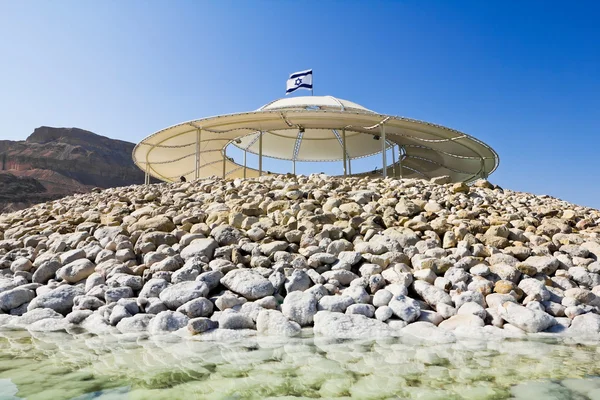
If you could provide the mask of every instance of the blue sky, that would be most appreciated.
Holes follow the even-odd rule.
[[[469,133],[491,145],[501,156],[500,168],[489,179],[505,188],[555,196],[575,203],[600,208],[600,164],[597,150],[600,145],[600,3],[592,1],[564,2],[542,1],[379,1],[369,2],[347,1],[303,2],[279,1],[73,1],[0,1],[0,139],[23,140],[40,125],[80,127],[106,136],[135,142],[160,129],[187,120],[225,113],[252,110],[284,95],[286,75],[302,69],[314,68],[315,95],[332,95],[357,102],[375,111],[430,121]]]

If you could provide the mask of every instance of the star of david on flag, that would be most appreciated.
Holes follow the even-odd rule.
[[[286,95],[291,93],[298,89],[303,89],[312,90],[313,88],[312,69],[298,72],[296,72],[290,75],[287,81],[286,90]]]

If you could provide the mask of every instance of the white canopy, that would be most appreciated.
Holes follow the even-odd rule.
[[[151,176],[167,181],[175,181],[184,175],[188,180],[216,175],[230,178],[259,176],[260,170],[242,166],[226,156],[226,147],[230,144],[248,152],[274,158],[293,161],[339,161],[364,157],[380,153],[383,160],[383,136],[386,148],[397,146],[402,155],[395,164],[386,162],[385,174],[406,177],[431,178],[448,174],[453,181],[469,181],[489,175],[497,168],[499,159],[494,150],[481,141],[458,131],[425,122],[399,117],[378,114],[355,103],[330,96],[305,96],[279,99],[251,112],[223,115],[185,122],[159,131],[140,142],[133,151],[134,162]],[[374,173],[383,174],[383,167]]]

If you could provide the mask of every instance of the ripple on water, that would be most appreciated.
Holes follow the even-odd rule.
[[[288,338],[248,337],[232,342],[209,342],[183,339],[173,335],[148,339],[135,335],[105,336],[29,333],[20,331],[0,332],[0,399],[78,399],[118,400],[123,399],[205,399],[326,398],[381,399],[396,398],[421,399],[577,399],[600,400],[600,364],[596,362],[600,349],[598,345],[565,344],[559,341],[507,340],[498,341],[464,340],[446,344],[417,343],[395,339],[363,340],[337,340],[318,337]]]

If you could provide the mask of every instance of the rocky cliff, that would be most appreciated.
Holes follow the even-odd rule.
[[[129,185],[143,182],[143,173],[132,162],[131,155],[134,145],[133,143],[107,138],[79,128],[63,128],[39,127],[24,141],[16,141],[0,140],[0,174],[4,176],[0,181],[0,211],[16,209],[39,202],[51,200],[70,194],[88,192],[94,187],[104,188]],[[28,187],[33,185],[38,189],[34,197]],[[8,187],[9,181],[12,186]]]

